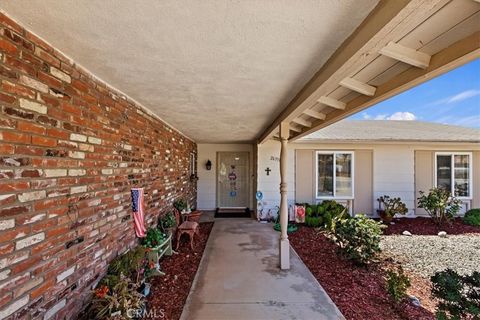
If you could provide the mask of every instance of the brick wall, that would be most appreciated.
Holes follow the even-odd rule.
[[[82,307],[82,301],[105,270],[109,261],[119,253],[136,244],[131,215],[130,187],[146,187],[147,220],[152,224],[158,215],[168,211],[175,197],[184,196],[193,204],[196,200],[196,185],[190,181],[190,153],[196,153],[196,144],[172,129],[134,103],[94,78],[56,50],[0,13],[0,291],[0,319],[15,315],[19,318],[42,317],[52,319],[73,318]]]

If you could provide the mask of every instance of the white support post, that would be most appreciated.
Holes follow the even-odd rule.
[[[287,185],[286,181],[287,177],[287,146],[289,135],[289,122],[282,122],[280,125],[280,138],[281,142],[280,165],[280,179],[281,177],[280,190],[281,199],[280,206],[280,217],[281,231],[279,248],[280,262],[280,267],[282,270],[286,270],[290,269],[290,248],[287,231],[288,223],[288,212],[287,189]]]

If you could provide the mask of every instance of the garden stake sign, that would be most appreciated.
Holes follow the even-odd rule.
[[[135,232],[137,237],[141,238],[145,237],[146,230],[145,226],[144,217],[144,188],[132,188],[131,191],[132,202],[132,206],[134,225]]]

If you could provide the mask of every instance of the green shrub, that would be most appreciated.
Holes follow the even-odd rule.
[[[350,219],[341,219],[336,221],[335,236],[335,241],[339,246],[340,250],[349,258],[360,264],[365,264],[371,261],[377,253],[381,251],[379,246],[380,242],[380,237],[384,226],[380,223],[366,217],[361,213],[354,218]]]
[[[463,220],[465,224],[476,226],[480,226],[480,209],[470,209],[470,210],[466,212],[464,217]]]
[[[406,295],[407,290],[411,285],[410,281],[408,277],[404,272],[402,267],[398,267],[398,270],[391,270],[387,271],[387,291],[395,302],[400,302]]]
[[[172,228],[176,226],[176,218],[173,212],[168,212],[168,213],[162,216],[159,220],[158,226],[165,232],[170,228]]]
[[[153,228],[151,227],[147,229],[146,237],[144,238],[143,239],[142,244],[147,247],[150,248],[154,248],[159,246],[165,240],[165,236],[164,235],[158,228]]]
[[[470,275],[461,275],[450,269],[441,272],[437,272],[431,279],[433,285],[432,290],[432,295],[440,301],[438,305],[438,310],[436,314],[437,319],[445,320],[470,319],[480,319],[480,272],[475,271]]]
[[[441,188],[432,188],[427,195],[424,191],[420,191],[420,195],[421,195],[418,199],[418,207],[425,209],[434,220],[436,223],[441,224],[447,222],[453,218],[457,214],[460,209],[460,205],[461,201],[453,196],[452,196],[450,192]]]

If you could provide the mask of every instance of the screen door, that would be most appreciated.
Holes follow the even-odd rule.
[[[248,207],[249,195],[249,152],[217,152],[217,207],[222,208],[244,208]]]

